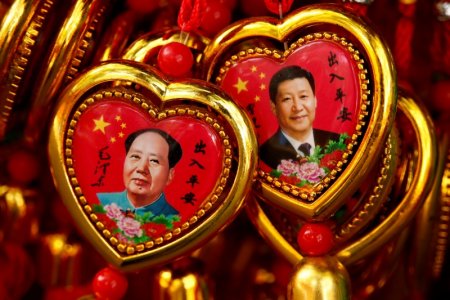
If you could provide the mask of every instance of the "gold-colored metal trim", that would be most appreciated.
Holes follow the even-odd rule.
[[[445,158],[444,168],[440,188],[440,198],[438,198],[440,207],[437,225],[437,236],[436,245],[432,267],[432,274],[435,279],[440,278],[446,255],[448,251],[450,219],[450,150],[448,147],[448,136],[445,136],[443,140],[441,150],[442,154]]]
[[[351,155],[356,147],[365,127],[366,121],[365,119],[369,113],[370,103],[367,96],[371,94],[368,86],[369,82],[366,77],[367,71],[365,68],[364,61],[360,56],[359,51],[355,50],[354,46],[345,39],[335,34],[327,32],[318,32],[301,38],[291,44],[287,50],[281,52],[275,49],[255,47],[243,50],[236,54],[232,54],[230,58],[223,63],[219,70],[219,74],[216,78],[216,84],[220,85],[230,68],[249,58],[266,57],[282,60],[286,58],[295,51],[308,43],[320,40],[337,44],[350,54],[356,65],[358,72],[357,77],[360,82],[361,109],[357,116],[358,122],[355,128],[355,134],[353,134],[342,159],[337,164],[337,168],[333,170],[317,184],[312,187],[307,189],[295,186],[273,177],[268,173],[258,169],[258,177],[272,188],[293,197],[296,204],[300,201],[307,203],[313,202],[316,198],[322,194],[323,190],[329,186],[343,170],[347,162],[351,159]]]
[[[106,0],[77,0],[72,6],[52,45],[52,50],[42,65],[44,66],[33,89],[33,94],[34,98],[25,127],[24,134],[26,141],[32,145],[42,141],[42,137],[45,132],[49,112],[48,108],[54,104],[63,84],[68,84],[80,70],[79,69],[83,64],[87,51],[95,41],[93,38],[93,34],[98,28],[101,23],[100,19],[104,17],[104,13],[106,5]]]
[[[398,154],[398,134],[395,127],[387,141],[383,156],[381,159],[381,167],[375,180],[372,189],[372,193],[369,195],[367,200],[362,202],[352,217],[338,228],[335,237],[338,242],[342,243],[348,240],[358,233],[372,221],[383,206],[383,205],[387,200],[395,179],[395,169],[397,165],[396,158]]]
[[[193,80],[187,81],[167,82],[159,72],[147,66],[129,61],[114,62],[110,61],[93,68],[79,76],[65,89],[61,95],[53,121],[50,133],[48,150],[52,173],[59,193],[69,210],[81,229],[94,246],[110,263],[124,270],[130,270],[165,263],[197,248],[201,243],[210,238],[231,221],[242,207],[244,198],[250,189],[257,162],[256,138],[252,130],[251,120],[219,89],[215,86],[206,82]],[[233,135],[229,136],[233,159],[230,161],[234,173],[226,175],[228,179],[227,186],[222,195],[224,199],[211,199],[211,203],[217,202],[215,211],[209,208],[209,214],[204,216],[197,223],[195,227],[174,239],[157,247],[152,247],[146,251],[142,251],[124,254],[128,250],[124,246],[119,252],[101,233],[89,216],[89,207],[85,213],[84,202],[80,188],[73,186],[67,166],[67,160],[70,153],[66,153],[66,132],[69,133],[70,121],[79,100],[84,99],[86,94],[92,94],[95,88],[114,85],[118,82],[126,82],[139,86],[141,94],[147,91],[156,96],[161,100],[160,110],[172,104],[179,105],[180,100],[191,102],[193,106],[198,106],[206,108],[213,114],[217,114],[230,129]]]
[[[410,97],[406,96],[401,92],[399,99],[399,108],[406,116],[411,123],[416,135],[417,143],[415,152],[417,153],[417,166],[413,172],[413,179],[410,186],[395,209],[388,214],[381,222],[360,238],[352,242],[344,248],[337,251],[336,256],[345,266],[349,267],[354,263],[372,254],[399,233],[406,228],[411,221],[417,214],[430,190],[435,177],[435,167],[434,163],[437,156],[437,143],[433,123],[426,110]],[[295,250],[278,232],[255,199],[249,197],[247,207],[250,217],[262,236],[282,255],[290,262],[295,265],[302,259],[302,255]]]
[[[96,227],[110,243],[125,255],[130,255],[163,245],[187,230],[193,225],[203,218],[208,216],[207,212],[211,210],[220,198],[229,181],[229,175],[231,171],[232,149],[227,130],[220,121],[203,109],[193,109],[181,106],[174,109],[167,109],[160,111],[150,103],[141,95],[118,88],[113,88],[96,92],[81,103],[72,116],[66,131],[65,146],[64,153],[66,153],[65,163],[72,188],[77,191],[77,197],[80,205]],[[209,126],[217,133],[222,142],[224,152],[224,156],[222,160],[222,176],[217,180],[216,187],[201,205],[196,213],[180,226],[175,228],[152,241],[137,245],[120,243],[112,234],[98,218],[93,211],[92,206],[88,204],[84,196],[82,188],[78,185],[78,181],[73,164],[72,150],[73,140],[73,135],[77,128],[78,120],[89,107],[111,97],[118,98],[135,106],[146,111],[151,118],[158,120],[162,120],[168,117],[183,116],[188,116],[202,121]]]
[[[20,89],[24,88],[24,76],[30,64],[30,59],[35,52],[36,45],[40,36],[43,34],[43,28],[53,7],[54,2],[50,0],[40,1],[23,0],[21,1],[14,1],[4,16],[0,26],[0,111],[0,141],[4,138],[8,129],[13,108],[15,104],[19,101],[18,96]]]
[[[394,122],[397,105],[397,93],[396,76],[391,53],[385,43],[369,25],[364,23],[359,17],[344,9],[340,5],[328,4],[306,6],[294,11],[281,20],[275,18],[261,17],[249,18],[232,24],[214,38],[205,49],[202,58],[202,62],[205,66],[209,66],[204,72],[204,76],[208,81],[213,79],[223,60],[233,48],[250,40],[258,39],[278,43],[289,43],[296,40],[301,36],[323,31],[338,33],[357,47],[361,57],[367,64],[368,73],[364,75],[364,80],[368,80],[372,94],[361,102],[361,107],[369,102],[370,108],[364,122],[365,129],[364,134],[360,140],[357,149],[351,149],[352,159],[347,162],[345,168],[331,185],[312,203],[306,204],[280,190],[281,186],[273,189],[272,184],[262,183],[255,188],[263,197],[300,216],[322,220],[326,219],[334,213],[357,189],[374,167],[377,161],[376,157],[380,154]],[[317,197],[313,192],[310,196]]]
[[[357,234],[365,227],[376,217],[378,212],[382,209],[383,205],[387,200],[394,180],[394,172],[396,165],[396,158],[398,149],[397,145],[398,133],[395,129],[387,140],[383,155],[379,160],[380,167],[377,171],[378,176],[374,179],[371,175],[368,179],[371,180],[367,190],[359,200],[358,208],[354,211],[349,219],[341,225],[337,225],[334,229],[335,240],[341,245]],[[282,233],[280,237],[286,240],[292,247],[297,248],[296,233],[293,234],[293,238],[286,236]],[[262,201],[271,206],[270,201],[259,196],[255,192],[254,197],[257,201]],[[258,223],[258,221],[254,220],[254,215],[250,214],[249,216],[252,221]],[[279,226],[272,226],[279,232],[283,230],[278,230]],[[265,214],[264,209],[261,207],[261,213]]]
[[[211,40],[203,36],[192,33],[185,37],[179,29],[173,29],[167,30],[167,28],[163,31],[150,33],[142,36],[135,40],[123,53],[122,58],[134,61],[145,62],[151,52],[171,42],[182,42],[188,47],[196,51],[201,52]]]

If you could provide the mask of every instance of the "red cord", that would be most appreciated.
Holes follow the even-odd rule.
[[[279,14],[280,12],[280,5],[281,7],[281,12],[284,14],[289,11],[292,5],[293,1],[294,0],[264,0],[266,6],[269,11],[275,14]]]
[[[200,25],[201,19],[201,15],[204,10],[206,5],[205,0],[182,0],[180,9],[177,20],[178,24],[182,31],[187,32],[197,29]]]

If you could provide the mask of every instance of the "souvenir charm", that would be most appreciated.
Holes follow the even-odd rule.
[[[200,80],[168,81],[154,68],[133,62],[122,61],[104,63],[79,76],[61,95],[51,130],[49,149],[53,175],[62,198],[79,226],[98,251],[112,264],[125,270],[165,263],[193,250],[230,222],[242,206],[243,200],[250,188],[256,164],[256,140],[253,133],[251,122],[225,94],[211,84]]]
[[[248,206],[249,217],[268,242],[296,267],[288,289],[288,299],[310,299],[315,295],[320,295],[318,299],[349,299],[351,292],[358,296],[372,281],[355,277],[357,267],[363,259],[380,255],[389,249],[403,249],[405,240],[398,237],[417,212],[431,186],[433,177],[414,182],[406,187],[404,180],[423,176],[432,170],[423,156],[416,159],[417,164],[412,167],[399,159],[405,152],[400,137],[404,134],[394,122],[397,109],[397,95],[396,76],[391,55],[383,40],[354,14],[336,5],[313,5],[295,11],[280,20],[273,18],[251,18],[235,23],[213,39],[205,49],[202,61],[206,67],[204,76],[224,89],[246,112],[253,121],[258,141],[259,155],[258,171]],[[412,102],[402,98],[401,108],[414,129],[417,151],[423,151],[423,147],[430,147],[432,157],[435,153],[434,137],[424,111],[411,120],[411,110],[418,110]],[[396,256],[383,259],[384,268],[374,278],[384,278]],[[406,213],[401,219],[397,212],[402,210]],[[327,290],[325,282],[332,284],[331,290]],[[309,279],[304,279],[305,274],[310,274]],[[350,279],[353,287],[350,292]],[[317,285],[314,289],[311,282]]]
[[[396,107],[394,73],[389,52],[376,34],[340,7],[312,6],[289,15],[281,21],[275,19],[248,19],[229,27],[206,47],[202,63],[210,66],[205,75],[208,80],[215,82],[231,95],[233,99],[243,107],[253,120],[258,138],[260,158],[256,190],[262,197],[273,204],[294,212],[299,216],[312,219],[325,219],[335,212],[357,189],[374,167],[376,159],[381,153],[391,129]],[[314,80],[315,85],[312,112],[307,123],[313,123],[315,131],[315,147],[305,155],[301,150],[294,150],[274,142],[277,138],[287,143],[280,135],[276,104],[270,98],[270,82],[277,71],[277,77],[290,76],[282,73],[296,72],[304,73]],[[248,40],[259,38],[257,43],[274,46],[252,47]],[[305,156],[303,160],[296,156]],[[370,43],[366,38],[369,33]],[[273,48],[277,45],[282,49]],[[237,48],[241,51],[233,52]]]

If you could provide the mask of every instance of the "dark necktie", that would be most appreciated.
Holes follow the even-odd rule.
[[[310,152],[311,146],[309,143],[305,143],[301,144],[298,148],[299,152],[300,150],[304,155],[305,156],[310,156]]]

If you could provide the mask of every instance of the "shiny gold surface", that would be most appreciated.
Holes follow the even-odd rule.
[[[333,184],[334,181],[346,167],[347,162],[351,160],[354,149],[357,149],[361,137],[364,133],[363,129],[367,121],[366,117],[370,112],[371,105],[368,99],[371,92],[368,88],[369,81],[366,76],[368,71],[365,67],[365,63],[352,43],[336,34],[328,32],[317,32],[300,38],[289,46],[289,49],[283,52],[276,49],[255,47],[250,47],[237,53],[231,54],[229,59],[223,62],[218,75],[215,80],[216,84],[220,84],[226,76],[227,72],[236,65],[248,59],[257,58],[267,58],[279,61],[288,58],[291,53],[312,42],[319,41],[330,43],[335,43],[347,51],[358,71],[357,76],[359,86],[358,88],[361,95],[361,109],[355,117],[358,121],[355,132],[351,137],[346,150],[343,156],[344,158],[337,163],[341,166],[331,172],[317,184],[308,189],[303,188],[288,184],[266,172],[259,170],[257,179],[259,179],[262,185],[262,197],[275,206],[279,206],[284,209],[304,218],[308,218],[317,217],[317,219],[326,219],[332,214],[342,205],[341,201],[335,201],[332,205],[328,205],[328,210],[319,213],[323,208],[326,199],[315,200],[321,196],[324,189]]]
[[[414,289],[424,294],[426,293],[434,279],[439,278],[448,244],[449,208],[449,200],[447,191],[448,185],[448,136],[444,133],[440,138],[435,175],[431,190],[427,196],[423,205],[418,213],[412,228],[413,233],[411,244],[411,250],[408,254],[409,259],[407,262],[409,271],[407,275],[409,280],[414,284]]]
[[[111,263],[123,269],[134,269],[166,262],[194,249],[202,242],[216,234],[223,227],[230,222],[242,206],[244,197],[250,189],[256,163],[256,139],[253,133],[251,122],[234,103],[213,86],[204,82],[192,81],[167,82],[161,78],[159,73],[145,66],[136,63],[123,61],[105,63],[90,70],[73,81],[60,98],[52,126],[50,136],[49,151],[52,173],[59,192],[69,210],[80,227],[87,237],[103,256]],[[139,253],[129,253],[124,255],[105,239],[88,216],[78,199],[80,188],[73,186],[68,174],[66,163],[65,145],[66,133],[69,128],[71,115],[86,93],[97,86],[105,86],[106,83],[113,84],[120,81],[133,83],[157,95],[162,102],[161,106],[168,105],[181,99],[187,100],[194,105],[202,105],[216,113],[228,123],[234,135],[235,143],[232,150],[235,166],[235,175],[229,177],[229,183],[225,192],[226,196],[221,202],[217,201],[215,210],[211,209],[210,214],[189,231],[182,234],[175,240]]]
[[[36,49],[36,45],[41,37],[42,32],[47,16],[53,5],[53,1],[49,0],[45,1],[19,0],[21,1],[14,1],[2,17],[2,21],[0,25],[0,132],[0,141],[3,140],[11,124],[11,120],[14,106],[20,101],[20,94],[24,93],[24,87],[25,75],[30,65],[30,60]],[[2,9],[7,9],[3,7],[6,4],[0,4]]]
[[[100,24],[99,20],[105,9],[106,1],[102,0],[77,0],[72,6],[59,31],[51,48],[52,49],[48,56],[42,64],[42,71],[36,79],[36,84],[33,91],[33,101],[24,132],[25,138],[31,145],[35,144],[42,140],[47,124],[46,120],[48,119],[50,112],[49,108],[53,106],[60,91],[63,85],[67,84],[77,75],[80,70],[80,66],[88,52],[90,44],[94,43],[93,34]]]
[[[411,98],[401,94],[399,104],[399,108],[407,117],[414,129],[415,137],[417,139],[416,154],[417,167],[412,171],[413,175],[413,179],[410,187],[404,194],[396,208],[392,211],[378,224],[368,232],[364,233],[361,237],[343,248],[337,250],[336,256],[347,268],[356,262],[371,255],[387,242],[397,235],[409,225],[420,209],[430,191],[436,173],[434,163],[437,153],[436,137],[434,131],[433,125],[429,117],[428,113]],[[250,198],[247,206],[249,215],[263,237],[292,264],[296,264],[302,257],[280,234],[254,198]]]
[[[382,150],[395,118],[397,97],[396,75],[391,54],[384,42],[367,24],[363,23],[361,19],[345,10],[340,5],[311,5],[293,12],[281,20],[274,18],[249,18],[232,24],[214,38],[205,49],[202,58],[202,63],[208,67],[203,74],[208,81],[214,80],[223,61],[234,47],[250,39],[259,39],[290,44],[302,36],[323,32],[325,27],[328,32],[339,31],[339,35],[351,41],[359,51],[361,56],[367,64],[368,72],[366,78],[373,87],[373,93],[368,99],[372,110],[365,120],[365,128],[358,129],[363,131],[363,136],[357,149],[353,149],[353,155],[345,169],[331,185],[308,208],[308,216],[314,219],[321,220],[330,215],[348,199],[362,183],[373,168],[379,154]],[[298,205],[285,193],[273,188],[269,185],[263,183],[256,188],[265,198],[270,198],[273,203],[277,202],[289,207],[289,210],[299,210]]]
[[[287,299],[292,300],[340,300],[351,299],[350,280],[349,276],[345,268],[335,257],[327,256],[323,257],[303,257],[295,267],[290,281],[288,286]]]
[[[155,299],[166,300],[174,300],[178,299],[191,300],[208,300],[212,298],[206,282],[202,275],[197,272],[191,271],[187,271],[180,273],[180,271],[169,269],[164,269],[157,274],[156,277],[157,284],[154,293]]]
[[[376,250],[410,224],[417,214],[429,193],[436,175],[437,143],[433,123],[427,111],[412,98],[407,96],[402,92],[399,96],[398,107],[404,113],[411,123],[416,135],[417,143],[416,157],[417,167],[414,171],[413,180],[409,189],[407,190],[398,206],[383,220],[372,230],[356,241],[347,247],[339,251],[337,256],[344,265],[349,265],[358,260],[363,258]]]
[[[384,152],[381,158],[380,166],[375,174],[367,177],[372,181],[370,187],[370,191],[367,196],[363,199],[361,203],[352,217],[339,226],[335,236],[336,240],[342,243],[350,239],[360,232],[374,220],[388,199],[393,185],[396,179],[394,175],[397,164],[397,156],[399,155],[398,142],[398,133],[395,127],[394,127],[391,134],[388,138]],[[375,179],[371,176],[376,176]]]
[[[147,62],[152,53],[155,58],[157,55],[157,51],[163,46],[171,42],[179,42],[184,44],[193,50],[193,51],[198,53],[196,56],[200,55],[205,47],[210,41],[208,38],[194,33],[183,33],[178,29],[174,29],[170,30],[167,30],[146,34],[135,40],[124,52],[122,58],[125,59],[141,62]],[[195,60],[199,59],[194,56]]]

